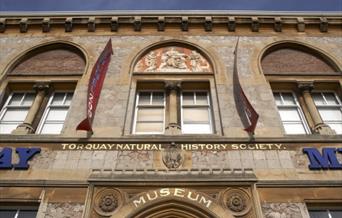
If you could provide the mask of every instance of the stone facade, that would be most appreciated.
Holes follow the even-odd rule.
[[[186,210],[198,217],[309,218],[308,207],[313,202],[323,202],[340,206],[342,202],[342,170],[310,170],[308,156],[303,152],[303,148],[341,148],[341,135],[286,135],[273,95],[270,83],[284,83],[286,88],[299,81],[332,82],[322,88],[333,88],[341,99],[341,88],[342,50],[337,48],[342,44],[341,31],[335,25],[342,20],[338,17],[331,24],[327,33],[319,25],[314,29],[308,27],[305,34],[292,27],[298,23],[285,23],[281,33],[265,26],[237,24],[234,17],[229,17],[229,27],[216,23],[210,32],[202,31],[202,27],[192,26],[186,32],[188,19],[181,18],[183,31],[176,29],[177,22],[172,21],[166,31],[158,31],[146,26],[138,31],[138,16],[132,20],[135,30],[130,27],[130,22],[122,23],[118,32],[114,28],[118,21],[116,16],[105,24],[111,23],[114,33],[99,24],[94,33],[78,26],[70,32],[70,20],[66,19],[65,26],[59,26],[46,32],[33,24],[27,33],[15,31],[11,25],[0,34],[0,103],[2,108],[10,90],[18,81],[22,84],[39,82],[64,83],[75,83],[74,96],[60,135],[29,134],[5,134],[0,136],[0,148],[38,147],[42,150],[29,161],[29,167],[26,171],[10,170],[0,170],[0,202],[25,200],[39,205],[38,217],[144,217],[159,210],[176,217]],[[212,106],[213,134],[185,135],[176,131],[169,135],[133,135],[135,95],[140,81],[208,82]],[[93,66],[110,38],[113,51],[94,119],[92,134],[76,130],[76,126],[85,118],[88,85]],[[260,116],[253,138],[245,131],[235,105],[233,91],[234,51],[238,40],[237,67],[241,84],[246,95]],[[294,43],[318,52],[329,59],[329,63],[308,53],[295,52],[288,62],[303,61],[311,66],[298,65],[282,66],[278,64],[282,57],[293,54],[287,50],[264,57],[269,48],[279,43]],[[316,69],[321,73],[311,77],[281,73],[282,78],[264,75],[263,64],[278,73],[285,68],[294,71],[301,67],[302,71]],[[45,51],[19,64],[20,60],[26,60],[32,49],[61,43],[76,50]],[[185,64],[167,63],[166,52],[177,52],[175,59],[180,58]],[[165,156],[170,145],[175,145],[176,152]],[[148,144],[150,149],[131,148],[138,144]],[[116,144],[130,145],[126,148],[110,149]],[[12,162],[19,163],[19,156],[13,151]],[[191,149],[181,148],[185,144],[198,146]],[[342,162],[342,155],[337,155],[337,161]],[[74,66],[74,68],[64,67],[61,63]],[[159,149],[152,149],[151,144],[156,144]],[[208,144],[207,149],[197,149]],[[262,20],[251,18],[255,23]],[[225,149],[214,149],[216,145]],[[172,209],[164,208],[168,203]],[[317,20],[314,15],[309,19]],[[314,121],[308,119],[309,125]],[[161,24],[164,19],[158,18]],[[169,71],[177,69],[173,74]]]

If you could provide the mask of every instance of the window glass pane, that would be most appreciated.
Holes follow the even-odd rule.
[[[15,106],[19,106],[24,94],[25,93],[13,93],[11,98],[8,104],[8,105]]]
[[[310,218],[329,218],[327,211],[319,210],[315,211],[317,210],[313,211],[309,211]]]
[[[28,112],[28,109],[24,108],[23,109],[19,108],[8,108],[4,115],[2,119],[2,121],[24,121]]]
[[[66,97],[64,105],[70,105],[71,104],[72,96],[73,98],[73,93],[67,93],[67,97]]]
[[[285,105],[295,105],[294,95],[293,97],[292,93],[282,93],[282,95],[284,102]]]
[[[197,92],[196,95],[196,104],[199,105],[208,105],[208,103],[207,92]]]
[[[35,94],[33,93],[27,93],[25,96],[25,97],[22,103],[23,106],[31,106],[34,100],[35,96]]]
[[[20,210],[18,218],[36,218],[37,212],[38,211],[28,210]]]
[[[136,125],[136,132],[147,132],[162,133],[164,127],[162,122],[150,122],[146,123],[142,122],[138,122]]]
[[[205,123],[209,123],[209,113],[208,108],[184,108],[183,111],[183,117],[184,123],[194,123],[198,122]]]
[[[338,102],[334,94],[335,93],[323,93],[328,105],[338,105]]]
[[[207,133],[211,133],[211,129],[209,124],[183,124],[182,128],[182,132],[185,133],[190,134]]]
[[[305,128],[304,128],[303,124],[297,123],[299,124],[293,123],[294,124],[283,123],[286,134],[306,134]]]
[[[20,123],[15,124],[11,123],[12,124],[8,124],[0,123],[0,133],[3,134],[9,134],[15,129],[16,129],[19,124]]]
[[[330,210],[330,211],[332,218],[342,218],[342,210]]]
[[[155,105],[163,105],[164,103],[164,93],[162,92],[154,92],[153,95],[152,104]]]
[[[329,125],[334,131],[335,129],[336,134],[342,134],[342,122],[340,123],[327,123],[327,125]]]
[[[298,112],[296,108],[279,108],[279,112],[280,114],[281,120],[286,121],[299,121],[301,120]]]
[[[50,109],[47,116],[46,120],[49,121],[64,121],[66,117],[68,110],[68,108],[50,108]]]
[[[319,112],[321,116],[324,121],[342,121],[342,113],[340,109],[338,108],[321,108],[320,107]]]
[[[192,92],[184,92],[182,93],[183,103],[185,105],[194,105],[194,93]]]
[[[42,134],[59,134],[61,131],[63,127],[63,124],[44,124],[41,131]]]
[[[140,92],[139,95],[139,103],[137,104],[142,105],[146,105],[150,104],[150,97],[151,93],[149,92]]]
[[[312,96],[314,101],[316,105],[325,105],[325,102],[323,96],[322,97],[321,93],[312,93]]]
[[[163,121],[164,115],[163,116],[164,109],[162,108],[139,108],[138,110],[137,121]]]
[[[0,217],[3,218],[14,218],[16,214],[17,210],[0,210]]]
[[[53,105],[63,105],[63,101],[64,99],[65,93],[55,93],[53,97],[53,99],[51,103]]]
[[[276,103],[276,105],[282,105],[281,96],[280,98],[280,93],[273,93]]]

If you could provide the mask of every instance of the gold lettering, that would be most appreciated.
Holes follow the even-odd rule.
[[[164,189],[160,189],[160,196],[163,197],[170,195],[170,191],[169,188],[162,188]]]
[[[204,196],[201,196],[199,203],[202,203],[202,201],[204,205],[208,208],[209,208],[212,202],[211,200],[206,200]]]
[[[232,144],[231,146],[233,150],[238,150],[239,148],[240,147],[236,144]]]
[[[175,188],[174,195],[174,196],[183,197],[185,196],[183,195],[182,194],[186,191],[183,189]]]
[[[192,191],[191,193],[189,190],[188,195],[187,197],[191,200],[196,201],[198,201],[199,196],[197,193],[195,198],[191,197],[192,193]]]
[[[140,200],[134,200],[133,202],[135,206],[136,207],[137,207],[141,204],[145,204],[146,202],[143,196],[142,196],[138,199]]]
[[[147,196],[148,200],[151,200],[149,201],[156,199],[158,196],[157,191],[152,192],[154,193],[154,197],[152,199],[149,192],[148,194],[147,192]]]

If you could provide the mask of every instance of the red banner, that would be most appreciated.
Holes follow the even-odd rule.
[[[237,53],[238,45],[239,41],[238,41],[235,48],[234,55],[234,64],[233,81],[233,85],[235,104],[241,120],[244,126],[244,130],[253,135],[256,127],[259,116],[258,114],[250,103],[245,94],[241,86],[239,79],[237,67]]]
[[[87,103],[87,117],[81,122],[79,124],[76,128],[76,130],[80,130],[91,131],[92,133],[92,125],[98,101],[101,91],[102,87],[112,54],[113,54],[112,48],[111,39],[110,39],[93,67],[89,82],[88,88]]]

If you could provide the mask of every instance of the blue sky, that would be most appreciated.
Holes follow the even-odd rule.
[[[84,11],[107,10],[252,10],[275,11],[311,11],[342,12],[342,0],[0,0],[0,11],[72,11]]]

